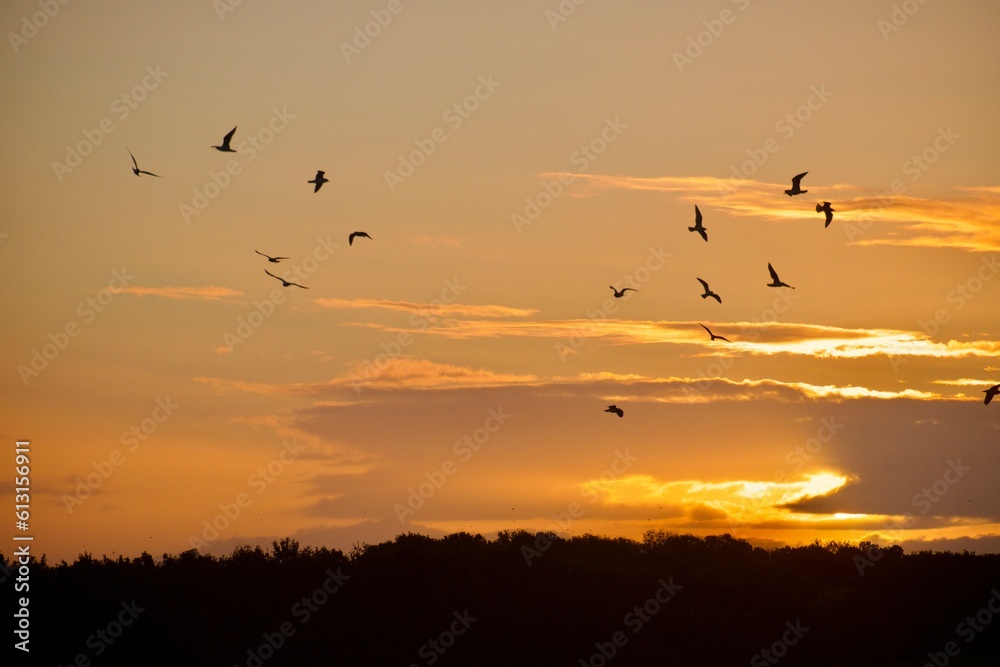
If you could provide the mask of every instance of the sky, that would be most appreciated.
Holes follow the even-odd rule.
[[[802,2],[602,0],[291,2],[15,2],[3,5],[0,258],[4,301],[0,428],[12,461],[15,440],[31,442],[30,533],[51,562],[91,554],[229,553],[239,544],[266,545],[282,537],[343,550],[410,532],[432,535],[520,530],[642,538],[646,530],[732,535],[766,547],[864,539],[906,548],[1000,551],[1000,401],[984,406],[984,390],[1000,382],[1000,126],[1000,48],[994,36],[1000,5],[987,0]],[[14,476],[4,475],[0,496],[14,505]],[[235,125],[231,154],[212,150]],[[801,195],[785,196],[794,175],[804,172]],[[829,227],[815,207],[826,200],[835,210]],[[698,206],[709,242],[691,231]],[[309,182],[319,169],[330,179],[317,193]],[[769,262],[789,287],[770,287]],[[703,299],[700,277],[722,298]]]

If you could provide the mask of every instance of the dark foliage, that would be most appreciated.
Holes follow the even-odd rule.
[[[30,564],[31,664],[62,665],[433,665],[927,665],[994,665],[1000,653],[1000,612],[1000,578],[1000,554],[904,552],[899,548],[833,543],[767,551],[726,535],[703,538],[651,530],[642,542],[586,536],[569,539],[522,532],[502,532],[494,542],[465,532],[438,539],[408,533],[384,544],[357,546],[349,555],[337,550],[302,548],[291,538],[275,542],[271,551],[241,546],[228,557],[204,556],[193,549],[176,556],[98,559],[84,553],[73,564]],[[14,601],[15,572],[2,578],[6,599]]]

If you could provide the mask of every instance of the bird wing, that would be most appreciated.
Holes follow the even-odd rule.
[[[271,257],[270,256],[255,250],[255,254],[256,253],[265,257],[269,259],[275,259]]]
[[[720,336],[715,336],[715,338],[722,340],[726,342],[731,342],[730,340],[724,337]]]
[[[711,297],[715,299],[716,299],[721,305],[722,301],[721,297],[717,294],[713,292],[713,293],[710,294]]]
[[[318,192],[323,183],[323,181],[319,181],[318,179],[314,181],[310,181],[315,183],[314,189],[314,193]]]
[[[771,276],[774,281],[779,282],[780,282],[778,275],[769,262],[768,267],[768,269]]]
[[[708,236],[706,230],[703,228],[697,230],[702,238],[707,242],[708,240]]]
[[[269,271],[265,269],[265,273],[266,273],[272,277],[283,282],[284,282],[284,280],[275,275],[270,273]]]
[[[316,180],[319,180],[324,178],[325,172],[326,171],[318,170],[316,176]]]
[[[828,227],[830,223],[831,223],[833,218],[833,214],[831,210],[827,210],[825,214],[825,227]]]
[[[349,245],[353,245],[353,240],[357,235],[357,233],[352,233],[350,234],[349,235]]]
[[[804,176],[808,174],[808,172],[803,172],[793,177],[792,181],[793,187],[798,188],[801,180]]]
[[[292,282],[287,283],[290,285],[293,285],[299,287],[303,289],[309,289],[308,287],[300,285],[300,284]]]
[[[154,173],[142,170],[138,170],[140,174],[145,174],[156,177],[163,177]]]
[[[127,149],[132,159],[134,165],[137,170],[138,168],[138,166],[135,157],[134,159],[134,155],[132,155],[129,149]]]
[[[637,289],[631,288],[626,287],[621,290],[622,292],[629,291],[638,291]]]
[[[707,283],[703,280],[699,278],[696,278],[698,281],[703,287],[706,293],[710,292],[711,291]]]
[[[984,399],[984,404],[988,405],[991,401],[994,395],[994,394],[987,391],[986,394],[985,401]]]
[[[703,217],[697,205],[695,206],[696,214],[695,223],[696,227],[700,227],[702,225]]]
[[[704,325],[702,324],[699,325],[709,333],[710,336],[714,336],[713,335],[710,329]]]
[[[230,142],[236,131],[237,127],[234,127],[230,132],[226,134],[223,140],[223,147],[230,148]]]

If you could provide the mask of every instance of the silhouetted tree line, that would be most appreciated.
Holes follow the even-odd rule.
[[[766,550],[727,535],[702,537],[650,530],[641,542],[585,535],[568,539],[519,531],[500,533],[496,541],[463,532],[438,539],[409,533],[378,545],[357,545],[350,553],[322,548],[301,548],[292,538],[274,542],[270,551],[244,545],[225,558],[187,551],[177,555],[99,558],[84,552],[73,564],[33,562],[30,581],[31,665],[374,665],[573,665],[996,665],[1000,645],[1000,555],[944,552],[903,553],[902,548],[838,543]],[[6,600],[16,600],[12,574],[1,574]]]

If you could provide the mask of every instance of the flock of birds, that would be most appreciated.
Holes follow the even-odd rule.
[[[233,153],[238,152],[230,146],[238,126],[236,126],[224,136],[221,145],[209,147],[218,151]],[[318,193],[322,185],[330,181],[325,176],[325,171],[318,170],[314,178],[306,182],[314,185],[314,193]],[[140,169],[136,159],[129,149],[127,148],[133,163],[132,171],[138,177],[144,174],[159,178],[163,177],[152,172]],[[275,275],[265,269],[267,275],[280,281],[283,287],[298,287],[304,289],[310,288]],[[353,246],[353,240],[359,237],[373,239],[370,235],[363,231],[355,231],[348,235],[349,245]],[[277,264],[281,261],[291,259],[287,257],[273,257],[255,250],[257,254],[264,256],[270,263]]]
[[[688,228],[689,232],[698,233],[704,241],[708,242],[708,230],[704,225],[702,213],[696,204],[694,226]],[[783,192],[790,197],[809,192],[801,188],[801,181],[809,172],[803,172],[792,178],[791,187]],[[825,228],[829,227],[833,219],[834,210],[829,200],[815,206],[816,212],[825,214]],[[221,152],[238,152],[232,148],[231,143],[237,127],[235,127],[223,137],[221,145],[210,147]],[[793,289],[794,287],[782,281],[771,263],[767,263],[771,281],[767,286],[777,288],[783,287]],[[702,299],[713,298],[721,305],[722,297],[711,289],[708,283],[702,278],[696,278],[703,288]],[[322,186],[330,181],[325,176],[325,171],[318,170],[314,178],[306,182],[314,185],[313,193],[318,193]],[[132,171],[138,177],[144,174],[159,178],[163,176],[139,168],[137,161],[131,150],[127,148],[133,164]],[[304,289],[309,287],[282,278],[265,269],[267,275],[281,282],[283,287],[296,287]],[[984,403],[988,405],[996,395],[1000,394],[1000,383],[983,391],[986,395]],[[622,298],[630,291],[638,292],[636,288],[626,287],[618,289],[610,285],[614,298]],[[351,247],[355,238],[373,238],[365,231],[356,231],[349,234],[348,240]],[[271,256],[256,250],[254,252],[266,258],[270,263],[277,264],[290,257]],[[705,325],[701,324],[710,337],[710,343],[719,340],[731,343],[729,339],[715,334]],[[623,417],[625,412],[616,405],[610,405],[603,411]]]
[[[704,241],[708,241],[708,231],[703,222],[703,216],[698,206],[695,205],[695,225],[687,228],[689,232],[698,233]],[[801,181],[809,172],[803,172],[793,177],[791,187],[783,192],[790,197],[809,192],[801,188]],[[825,214],[825,223],[824,228],[828,228],[833,219],[834,210],[830,201],[825,201],[815,206],[816,212],[821,212]],[[768,268],[771,280],[767,287],[784,287],[794,289],[794,287],[782,281],[770,262]],[[713,298],[721,305],[722,301],[721,296],[712,290],[706,281],[701,278],[696,278],[703,288],[702,299]],[[989,404],[995,395],[1000,394],[1000,384],[986,390],[985,404]],[[639,291],[633,288],[626,287],[619,290],[610,285],[614,298],[621,298],[629,291]],[[729,339],[716,335],[706,325],[700,324],[710,336],[710,343],[719,340],[731,343]],[[624,411],[616,405],[610,405],[603,411],[615,414],[620,418],[624,416]]]

